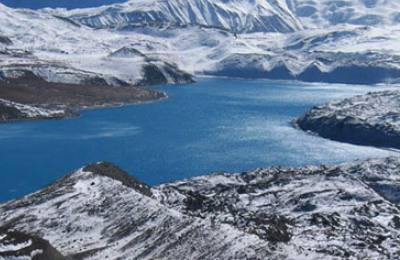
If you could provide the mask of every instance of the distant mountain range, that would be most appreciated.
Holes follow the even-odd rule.
[[[0,32],[1,64],[0,75],[4,78],[21,76],[21,70],[30,71],[37,76],[48,81],[79,84],[93,78],[100,78],[109,85],[145,85],[189,82],[189,75],[212,75],[253,78],[285,79],[318,82],[368,84],[400,82],[400,47],[398,43],[400,32],[400,2],[385,0],[355,0],[343,1],[327,0],[315,1],[293,0],[136,0],[93,8],[68,10],[64,9],[18,10],[0,6]]]
[[[305,28],[325,28],[329,26],[341,24],[363,25],[368,26],[400,24],[400,2],[385,0],[352,0],[348,1],[332,0],[309,1],[301,0],[289,0],[285,1],[271,0],[174,0],[135,0],[113,5],[92,9],[72,11],[70,15],[72,19],[95,28],[120,28],[150,26],[183,26],[198,25],[207,27],[222,28],[234,32],[292,32],[301,30]]]

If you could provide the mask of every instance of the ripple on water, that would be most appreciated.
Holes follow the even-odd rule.
[[[380,89],[383,87],[318,84],[307,84],[295,82],[283,82],[260,80],[234,80],[213,78],[215,79],[200,79],[196,84],[183,87],[161,87],[160,89],[167,92],[170,98],[160,102],[114,108],[84,111],[81,117],[75,119],[22,122],[0,125],[0,167],[3,177],[0,186],[0,200],[8,199],[34,191],[46,184],[85,164],[104,160],[113,162],[120,166],[149,184],[155,184],[218,171],[227,171],[234,172],[275,165],[299,166],[310,164],[333,164],[358,159],[396,155],[396,152],[335,142],[307,134],[292,127],[290,123],[293,119],[301,115],[312,106],[322,104],[332,99],[339,99]]]

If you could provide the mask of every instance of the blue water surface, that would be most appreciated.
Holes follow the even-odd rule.
[[[342,85],[312,84],[258,80],[224,79],[199,79],[196,84],[181,86],[168,86],[157,88],[168,93],[169,99],[158,102],[114,108],[82,111],[82,117],[65,120],[47,120],[4,124],[0,125],[0,201],[18,197],[36,190],[85,164],[102,160],[111,161],[147,183],[152,185],[217,171],[239,172],[255,168],[274,165],[297,166],[312,164],[330,164],[364,158],[386,156],[392,152],[374,148],[357,146],[330,141],[307,134],[292,127],[290,122],[311,107],[332,100],[376,90],[377,87]]]

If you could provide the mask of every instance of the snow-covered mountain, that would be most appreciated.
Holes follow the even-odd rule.
[[[399,236],[400,219],[399,202],[400,162],[398,158],[389,158],[333,167],[280,168],[260,169],[251,172],[239,174],[220,173],[167,184],[151,188],[109,163],[100,163],[87,166],[43,189],[26,197],[0,205],[0,257],[5,252],[4,248],[17,251],[26,247],[22,242],[7,246],[2,245],[5,233],[22,232],[28,236],[25,240],[29,242],[29,236],[45,238],[60,253],[73,259],[268,259],[394,259],[400,258],[398,249],[400,245]]]
[[[106,85],[151,85],[153,82],[146,82],[147,77],[154,76],[160,79],[157,83],[179,83],[192,81],[190,75],[181,71],[173,64],[155,59],[148,59],[143,56],[131,56],[127,63],[127,59],[114,59],[108,56],[117,45],[111,46],[110,40],[119,40],[123,45],[123,39],[106,31],[101,32],[82,26],[67,18],[36,11],[24,9],[13,9],[0,4],[0,22],[1,26],[0,33],[0,55],[1,59],[0,78],[14,78],[26,71],[30,71],[38,77],[50,82],[78,84],[84,84],[88,82],[101,81]]]
[[[158,27],[182,27],[196,25],[207,27],[220,28],[239,33],[244,32],[292,32],[302,28],[301,24],[289,9],[285,1],[249,0],[178,0],[134,0],[122,4],[118,4],[97,8],[71,11],[69,15],[71,19],[95,28],[112,28],[125,29],[131,27],[153,26]]]
[[[400,20],[400,2],[391,0],[317,0],[286,0],[288,6],[293,13],[301,22],[305,28],[325,28],[332,25],[345,24],[369,26],[377,26],[399,24]]]
[[[400,23],[400,2],[390,0],[320,0],[316,1],[302,0],[179,0],[132,0],[124,3],[95,8],[71,11],[68,16],[75,21],[96,28],[109,28],[126,29],[133,27],[153,26],[158,27],[180,27],[197,25],[207,27],[222,28],[234,32],[281,32],[285,33],[298,31],[304,28],[325,28],[332,25],[345,24],[370,26],[381,25],[391,25]]]
[[[87,82],[102,82],[108,85],[143,85],[191,82],[191,75],[216,75],[236,77],[282,79],[292,79],[305,81],[367,84],[400,82],[399,14],[400,2],[381,0],[315,1],[293,0],[287,1],[259,0],[255,1],[245,0],[224,1],[220,0],[187,1],[175,0],[141,0],[95,8],[71,10],[59,9],[46,9],[38,11],[13,9],[0,5],[0,42],[2,70],[0,75],[22,73],[17,68],[23,68],[48,81],[81,84]]]
[[[396,12],[400,6],[396,1],[363,1],[359,0],[337,1],[306,1],[300,0],[282,1],[262,0],[254,1],[246,0],[224,1],[220,0],[188,1],[157,0],[145,1],[140,0],[96,8],[72,10],[58,9],[47,9],[38,11],[13,9],[0,5],[0,43],[2,68],[23,68],[46,80],[79,84],[101,80],[109,85],[146,85],[162,83],[179,83],[192,81],[190,75],[216,75],[253,78],[292,79],[305,81],[367,84],[400,82],[400,46],[398,42],[400,31]],[[275,23],[255,16],[273,17],[286,23],[277,27]],[[353,22],[373,14],[379,22]],[[334,21],[330,17],[341,17],[344,9],[351,15],[346,19]],[[183,19],[179,22],[170,22],[171,19]],[[305,10],[313,10],[308,17]],[[263,26],[254,24],[266,22]],[[9,70],[2,72],[10,74]]]

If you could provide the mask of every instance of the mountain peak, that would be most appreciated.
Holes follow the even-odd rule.
[[[120,29],[145,26],[150,27],[176,27],[197,26],[223,29],[238,33],[247,32],[292,32],[302,29],[301,23],[292,14],[284,1],[272,1],[236,0],[229,1],[211,0],[196,1],[198,0],[176,0],[172,1],[164,0],[152,0],[148,1],[129,1],[125,3],[81,10],[73,10],[69,13],[69,17],[80,23],[96,28],[115,28]]]
[[[98,175],[108,177],[114,180],[119,181],[125,186],[132,188],[146,196],[152,196],[151,188],[146,184],[140,181],[134,177],[129,175],[129,174],[111,163],[107,162],[99,162],[97,163],[88,165],[81,170],[84,172],[89,172]]]

